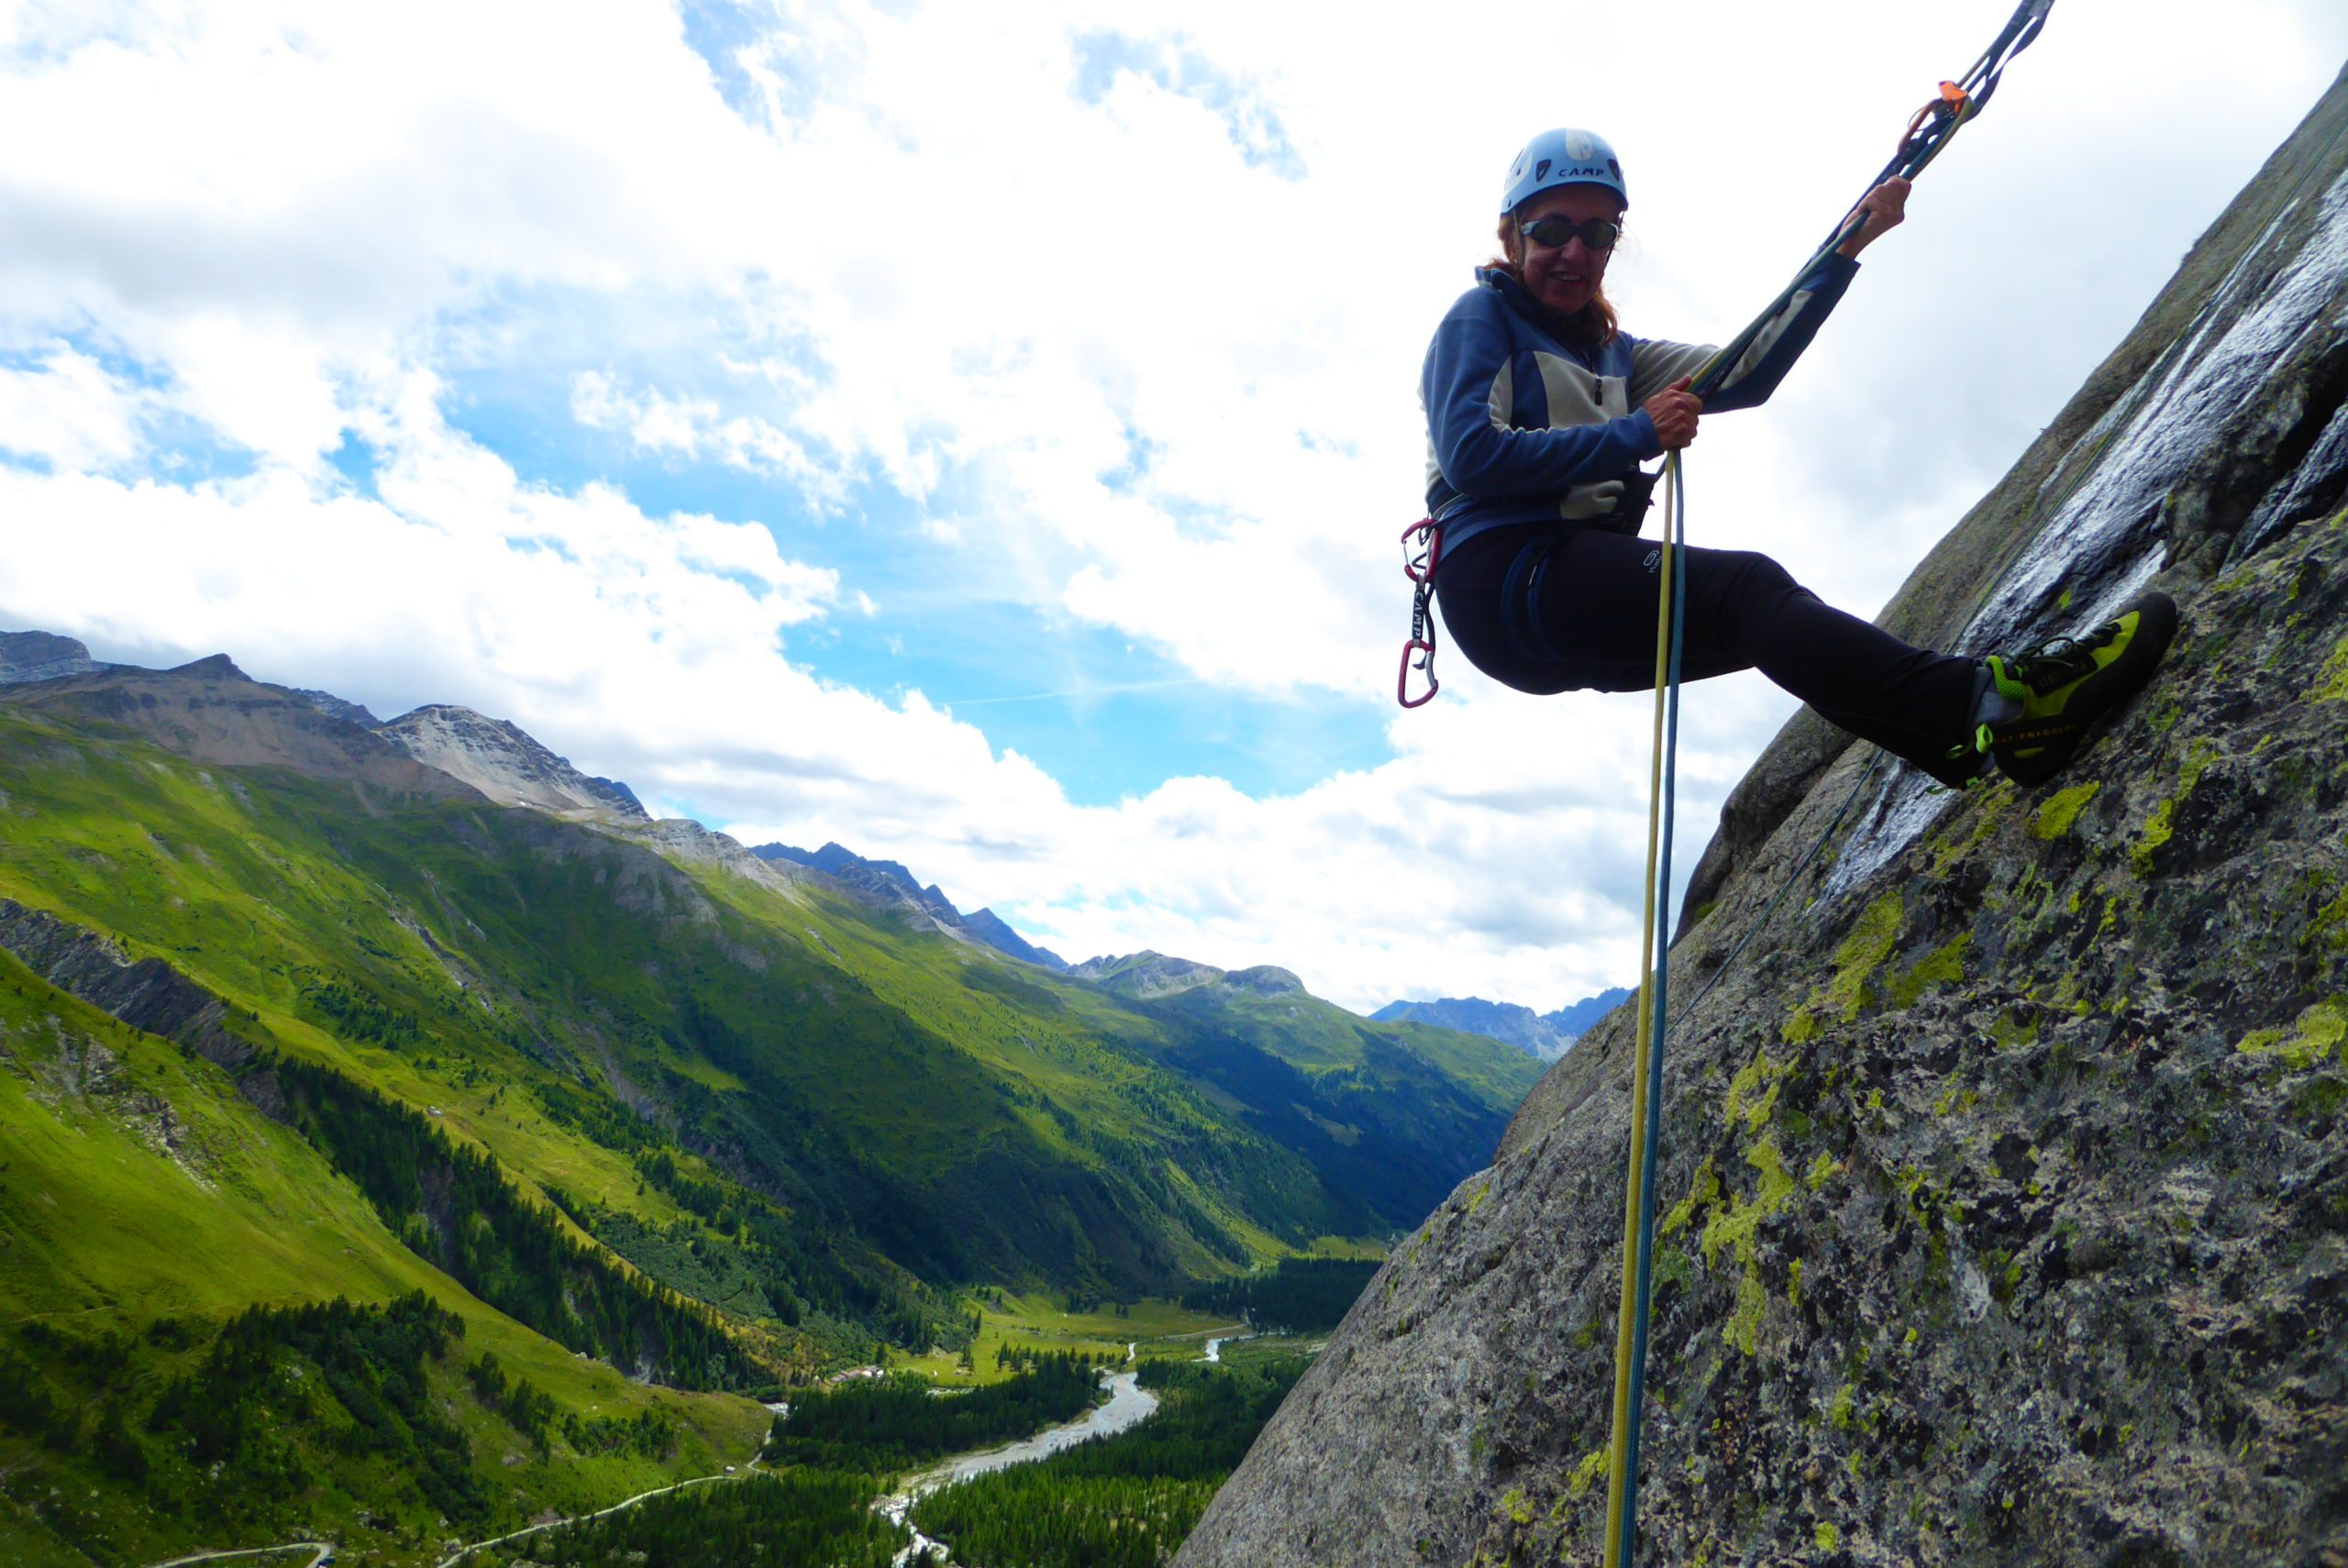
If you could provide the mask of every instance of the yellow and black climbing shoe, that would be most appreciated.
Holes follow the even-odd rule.
[[[1990,656],[1985,661],[1989,680],[2003,712],[1978,724],[1975,741],[2006,776],[2023,787],[2036,786],[2061,769],[2080,747],[2092,723],[2141,688],[2156,669],[2178,626],[2176,605],[2165,593],[2145,593],[2115,619],[2079,637],[2057,637],[2017,656]]]

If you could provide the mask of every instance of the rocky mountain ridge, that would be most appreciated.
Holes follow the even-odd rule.
[[[91,673],[105,667],[91,658],[87,646],[79,640],[41,631],[0,632],[0,685],[33,682]]]
[[[94,663],[86,670],[39,681],[12,683],[6,688],[10,703],[33,711],[118,724],[180,756],[220,766],[282,767],[309,778],[344,781],[401,796],[478,801],[483,797],[472,785],[414,758],[404,748],[368,729],[328,715],[287,689],[254,681],[223,654],[164,670]]]
[[[584,775],[511,722],[489,718],[461,706],[432,703],[375,726],[374,730],[420,761],[462,779],[501,804],[534,807],[555,814],[581,813],[637,822],[650,821],[639,800],[624,782]]]
[[[1730,799],[1674,944],[1675,988],[1719,983],[1671,1025],[1660,1109],[1655,1310],[1638,1507],[1643,1558],[1663,1562],[2336,1564],[2348,1561],[2348,76],[2347,72],[2203,237],[2141,322],[2008,475],[1920,565],[1883,621],[1918,642],[1985,650],[2095,618],[2152,582],[2178,599],[2185,626],[2159,679],[2051,786],[1935,793],[1806,713],[1789,723]],[[1526,1098],[1495,1158],[1391,1256],[1179,1553],[1181,1566],[1597,1562],[1603,1526],[1633,1034],[1628,1007],[1596,1027]],[[1790,878],[1794,895],[1732,966],[1729,957]]]
[[[1259,966],[1231,972],[1209,965],[1146,951],[1121,956],[1097,956],[1070,966],[1068,971],[1074,977],[1092,980],[1119,994],[1141,999],[1165,998],[1212,987],[1265,998],[1305,992],[1300,977],[1277,966]]]
[[[937,885],[922,886],[906,867],[895,861],[869,859],[831,841],[812,852],[777,842],[754,846],[750,853],[768,862],[793,864],[828,876],[877,908],[889,909],[957,936],[974,939],[1013,957],[1058,972],[1069,967],[1057,954],[1029,943],[989,908],[967,913],[958,911]]]
[[[1481,998],[1444,998],[1430,1001],[1394,1000],[1368,1015],[1375,1021],[1415,1021],[1479,1034],[1512,1044],[1542,1061],[1555,1061],[1603,1016],[1632,995],[1625,988],[1612,988],[1545,1015],[1521,1004],[1491,1001]]]
[[[502,805],[524,807],[585,822],[781,886],[792,882],[801,867],[819,873],[875,908],[894,909],[958,940],[976,941],[1020,960],[1059,971],[1068,967],[1057,955],[1028,943],[989,909],[962,915],[935,884],[925,889],[897,862],[868,860],[834,843],[813,854],[775,844],[751,850],[695,823],[681,827],[654,821],[626,782],[585,774],[515,723],[453,704],[426,704],[388,722],[330,691],[256,683],[224,653],[163,672],[96,661],[78,639],[39,631],[0,634],[0,686],[25,686],[82,678],[85,684],[44,701],[83,707],[99,701],[138,703],[150,710],[137,725],[153,737],[218,762],[287,766],[318,776],[332,775],[353,758],[368,758],[374,773],[404,792],[446,790],[391,761],[397,755]],[[96,680],[116,672],[172,679],[167,686],[144,679],[102,700]],[[249,718],[268,717],[232,738],[226,715],[242,705]],[[183,713],[175,727],[161,728],[161,711],[175,707]],[[301,746],[285,745],[281,727],[307,737]],[[304,720],[302,708],[324,723]]]

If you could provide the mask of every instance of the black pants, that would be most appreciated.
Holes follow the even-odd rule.
[[[1841,727],[1955,783],[1976,769],[1947,756],[1968,734],[1976,662],[1911,646],[1866,622],[1826,605],[1766,555],[1696,547],[1686,552],[1687,607],[1681,669],[1689,681],[1755,668]],[[1444,622],[1454,643],[1481,671],[1519,690],[1545,695],[1570,690],[1652,690],[1660,547],[1650,540],[1589,525],[1534,525],[1491,529],[1443,556],[1435,587]]]

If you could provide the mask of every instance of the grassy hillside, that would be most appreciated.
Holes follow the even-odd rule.
[[[424,1468],[373,1463],[347,1440],[351,1418],[333,1398],[314,1399],[309,1420],[286,1417],[273,1470],[308,1474],[319,1484],[291,1498],[244,1483],[260,1465],[238,1465],[237,1486],[209,1485],[186,1452],[185,1423],[149,1426],[172,1381],[202,1367],[223,1325],[238,1311],[342,1298],[378,1306],[415,1293],[461,1326],[446,1356],[428,1358],[423,1376],[460,1441],[477,1522],[517,1520],[548,1507],[564,1510],[742,1457],[765,1431],[766,1413],[746,1399],[639,1386],[598,1362],[580,1359],[484,1305],[400,1243],[362,1196],[297,1134],[259,1114],[216,1066],[61,995],[0,954],[0,1560],[27,1563],[149,1561],[195,1540],[244,1544],[278,1539],[294,1523],[392,1548],[439,1540],[446,1497],[426,1496]],[[570,1441],[558,1429],[543,1452],[474,1393],[463,1369],[485,1353],[569,1415],[618,1423],[649,1419],[670,1435],[660,1452]]]
[[[1034,1280],[1133,1293],[1242,1265],[1326,1235],[1378,1233],[1411,1222],[1486,1150],[1530,1072],[1505,1049],[1434,1031],[1368,1025],[1298,992],[1279,1020],[1230,1007],[1135,1002],[889,922],[819,891],[770,886],[524,811],[373,792],[278,769],[204,767],[80,714],[0,710],[0,779],[17,820],[0,856],[0,892],[119,936],[128,953],[154,953],[260,1021],[291,1050],[421,1109],[570,1208],[670,1227],[685,1218],[672,1186],[645,1179],[647,1154],[669,1147],[703,1178],[747,1185],[788,1218],[800,1258],[788,1294],[838,1317],[919,1315],[915,1281]]]
[[[0,690],[0,1559],[36,1562],[147,1561],[196,1542],[248,1544],[319,1531],[402,1562],[543,1510],[572,1511],[743,1457],[765,1419],[737,1391],[880,1358],[987,1383],[995,1352],[1142,1339],[1171,1309],[1118,1307],[1303,1251],[1357,1250],[1414,1220],[1488,1151],[1530,1066],[1503,1046],[1423,1029],[1369,1025],[1302,994],[1232,986],[1151,999],[1047,973],[888,917],[822,885],[747,873],[659,825],[627,835],[492,805],[215,664]]]

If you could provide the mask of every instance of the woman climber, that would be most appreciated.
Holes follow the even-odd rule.
[[[1902,220],[1908,181],[1885,180],[1855,209],[1840,244],[1820,256],[1707,400],[1689,390],[1714,350],[1622,333],[1601,287],[1628,201],[1620,164],[1606,140],[1583,129],[1556,129],[1533,138],[1510,167],[1498,233],[1503,254],[1486,265],[1434,332],[1420,383],[1430,435],[1428,514],[1442,525],[1435,591],[1446,630],[1479,670],[1523,692],[1652,690],[1659,551],[1637,535],[1654,481],[1637,464],[1694,440],[1701,415],[1762,403],[1809,343],[1856,273],[1858,252]],[[1694,679],[1755,668],[1832,721],[1955,787],[1970,782],[1990,760],[2024,786],[2050,778],[2077,750],[2088,723],[2148,679],[2175,633],[2175,605],[2155,591],[2085,636],[2055,639],[2019,655],[1977,659],[1920,649],[1817,599],[1772,558],[1752,552],[1691,547],[1685,556],[1684,679]]]

